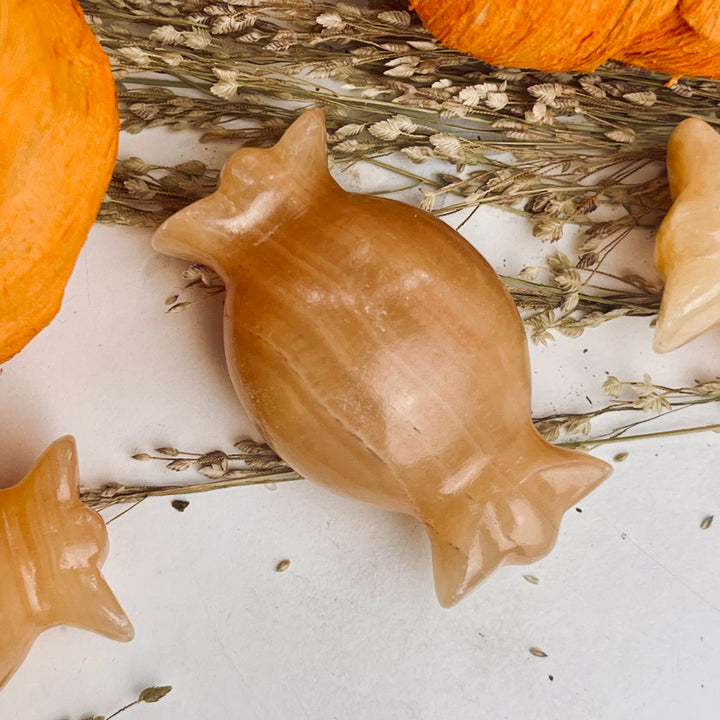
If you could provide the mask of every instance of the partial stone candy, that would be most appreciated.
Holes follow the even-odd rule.
[[[105,524],[100,516],[80,501],[78,467],[75,442],[71,436],[64,436],[51,445],[21,482],[0,492],[0,689],[5,684],[22,663],[37,636],[45,630],[58,625],[70,625],[89,630],[118,641],[130,641],[134,634],[132,626],[100,572],[108,551],[108,540]]]
[[[706,331],[720,324],[720,135],[707,123],[694,117],[681,122],[673,132],[668,142],[667,163],[670,191],[673,204],[658,230],[655,247],[655,265],[665,281],[660,310],[655,333],[654,345],[656,352],[665,352],[678,348]]]

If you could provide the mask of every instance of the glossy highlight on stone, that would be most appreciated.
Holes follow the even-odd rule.
[[[694,339],[707,330],[720,324],[720,134],[704,121],[693,117],[681,122],[670,136],[667,152],[667,167],[672,205],[658,230],[655,247],[655,264],[665,282],[655,334],[654,347],[657,352],[671,351]]]
[[[4,686],[26,657],[36,637],[45,630],[58,625],[70,625],[92,631],[120,641],[130,641],[134,635],[132,626],[100,572],[108,550],[107,532],[102,518],[80,501],[77,457],[74,439],[67,435],[51,445],[24,479],[16,485],[0,491],[0,653],[0,688]]]
[[[502,563],[529,563],[545,555],[554,545],[562,513],[609,475],[609,465],[591,456],[551,446],[536,433],[530,415],[530,370],[525,333],[514,303],[494,271],[476,250],[445,223],[414,207],[388,199],[346,192],[329,175],[323,112],[311,109],[301,116],[272,149],[241,149],[230,158],[222,172],[218,191],[169,218],[154,234],[156,250],[212,266],[226,282],[225,343],[229,371],[243,407],[274,450],[302,475],[336,492],[416,517],[426,528],[432,547],[436,589],[441,604],[451,606]]]

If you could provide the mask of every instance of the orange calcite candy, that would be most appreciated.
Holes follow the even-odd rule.
[[[133,638],[133,628],[99,570],[107,555],[108,543],[105,525],[101,517],[80,501],[77,458],[74,438],[66,436],[51,445],[27,476],[18,484],[0,492],[0,688],[6,683],[25,658],[37,636],[46,629],[61,624],[71,625],[96,632],[116,640],[127,641]]]
[[[654,342],[655,351],[661,352],[670,351],[694,339],[707,330],[720,324],[720,135],[708,124],[696,118],[689,118],[679,124],[668,141],[667,163],[670,191],[673,204],[658,230],[655,247],[655,264],[665,282]]]
[[[425,526],[432,546],[437,594],[442,605],[452,605],[502,563],[529,563],[545,555],[553,547],[562,514],[609,474],[609,465],[588,455],[554,447],[543,440],[533,428],[530,411],[530,370],[524,329],[512,299],[491,267],[471,245],[444,223],[414,207],[383,198],[344,192],[328,173],[324,117],[318,109],[306,112],[272,149],[241,149],[225,165],[217,192],[169,218],[154,235],[154,247],[160,251],[213,266],[226,282],[225,345],[230,373],[242,405],[272,448],[302,475],[338,493],[416,517]]]

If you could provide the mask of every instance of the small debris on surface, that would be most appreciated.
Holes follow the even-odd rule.
[[[189,505],[189,501],[180,499],[176,499],[171,502],[171,506],[176,510],[180,512],[184,512]]]
[[[277,564],[275,568],[276,572],[283,572],[287,570],[290,566],[291,563],[289,559],[283,559]]]
[[[581,508],[579,507],[577,507],[575,508],[576,512],[581,513],[583,512]]]
[[[628,452],[621,452],[617,454],[613,457],[614,462],[622,462],[627,459],[628,455]]]
[[[548,677],[551,682],[555,681],[554,680],[554,676],[551,674],[549,674]]]
[[[179,455],[179,451],[176,448],[165,446],[155,449],[155,452],[161,455],[171,457],[175,457]]]
[[[533,656],[543,658],[548,657],[548,654],[541,649],[536,647],[532,647],[528,650]]]
[[[700,524],[700,529],[705,530],[710,528],[713,522],[714,516],[715,515],[709,515],[704,518]]]
[[[527,582],[528,582],[532,584],[538,584],[540,581],[538,577],[530,574],[523,575],[523,577]]]

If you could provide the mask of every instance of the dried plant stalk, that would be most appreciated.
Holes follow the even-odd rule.
[[[603,385],[605,393],[613,399],[611,403],[585,413],[561,413],[535,418],[535,428],[549,441],[565,447],[591,449],[602,445],[644,439],[653,439],[702,432],[720,432],[720,424],[714,424],[631,434],[637,427],[681,410],[720,401],[720,379],[697,383],[690,387],[675,388],[654,384],[647,374],[642,381],[622,381],[610,375]],[[293,481],[301,478],[266,445],[248,440],[235,442],[236,452],[227,454],[219,450],[203,453],[181,451],[173,447],[158,448],[152,453],[140,453],[133,456],[136,460],[163,462],[168,470],[180,472],[194,468],[208,480],[200,483],[127,486],[115,483],[108,483],[96,489],[82,488],[81,499],[94,509],[101,510],[122,503],[137,503],[148,497],[182,495],[232,487]],[[642,418],[615,427],[607,433],[591,435],[593,421],[605,415],[628,412],[645,414]],[[625,457],[617,456],[618,462]]]
[[[163,125],[177,130],[201,129],[203,139],[234,139],[238,144],[269,145],[276,141],[301,108],[310,104],[322,106],[327,118],[332,156],[339,161],[371,160],[400,153],[417,165],[433,159],[447,165],[447,171],[416,174],[394,161],[389,168],[415,181],[425,194],[424,207],[443,213],[484,203],[515,205],[557,188],[573,206],[553,208],[553,216],[569,220],[601,201],[617,206],[654,207],[665,192],[659,165],[654,176],[627,188],[628,178],[661,159],[665,142],[673,126],[688,114],[702,112],[697,103],[704,101],[711,116],[717,87],[712,83],[664,87],[665,77],[610,66],[593,75],[555,74],[497,68],[438,46],[411,14],[299,1],[255,0],[251,3],[173,2],[86,0],[84,5],[115,65],[125,129],[129,133]],[[458,199],[440,207],[448,195]]]
[[[491,203],[528,215],[540,242],[558,241],[567,225],[583,226],[577,257],[563,273],[552,273],[547,284],[511,283],[535,342],[548,342],[553,330],[577,337],[585,328],[622,315],[654,315],[659,291],[642,278],[625,292],[623,279],[605,276],[603,264],[636,226],[652,230],[669,202],[662,161],[667,137],[679,120],[691,114],[717,123],[715,108],[720,100],[720,83],[693,79],[665,87],[668,77],[611,63],[592,74],[563,73],[553,74],[494,67],[437,45],[411,13],[297,0],[239,0],[229,3],[200,0],[83,0],[93,26],[114,64],[125,131],[132,133],[159,126],[177,130],[200,130],[202,140],[232,139],[237,145],[265,146],[274,143],[303,107],[320,105],[326,113],[332,159],[340,165],[362,161],[379,165],[417,189],[422,207],[440,215]],[[102,221],[154,227],[172,212],[213,190],[218,172],[194,161],[168,169],[131,157],[119,163],[100,217]]]
[[[139,453],[132,458],[139,461],[159,460],[164,462],[167,469],[177,472],[182,472],[194,467],[207,480],[203,483],[142,486],[125,486],[118,483],[108,483],[97,489],[83,488],[80,498],[94,509],[99,510],[120,503],[136,503],[149,496],[167,496],[205,492],[209,490],[233,487],[284,482],[299,479],[299,475],[285,463],[266,445],[249,440],[241,440],[235,443],[236,452],[228,454],[218,450],[205,453],[184,452],[169,446],[157,448],[153,454]]]
[[[218,480],[208,480],[198,483],[158,485],[131,485],[127,486],[116,483],[108,483],[96,488],[81,488],[81,499],[93,509],[99,511],[118,504],[137,503],[149,497],[172,496],[192,494],[236,487],[286,482],[301,479],[300,475],[289,469],[285,472],[269,473],[264,474],[258,471],[250,471],[243,478],[235,477],[224,477]]]

